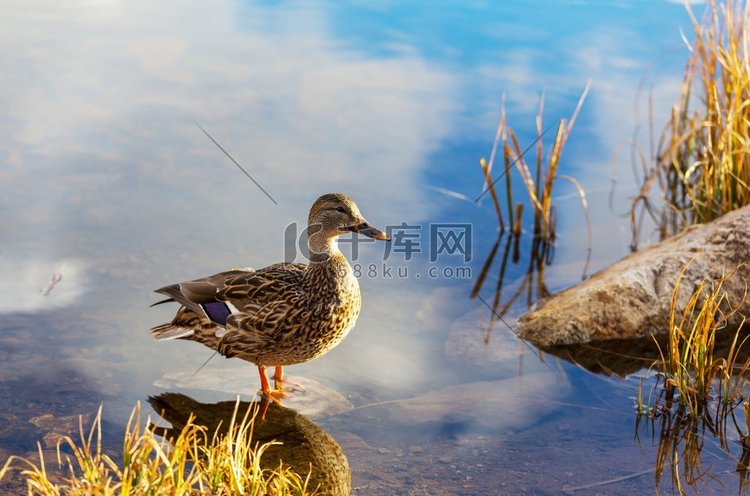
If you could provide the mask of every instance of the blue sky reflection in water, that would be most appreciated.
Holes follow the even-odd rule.
[[[523,142],[531,143],[540,92],[546,91],[546,122],[569,116],[589,78],[593,87],[566,149],[562,171],[579,179],[587,192],[594,229],[593,271],[625,255],[631,238],[624,212],[635,187],[627,160],[620,160],[614,213],[608,208],[612,152],[646,122],[646,93],[653,93],[656,128],[660,127],[677,92],[686,54],[678,30],[691,31],[683,6],[668,2],[519,2],[336,4],[277,2],[99,2],[6,2],[0,21],[0,231],[0,291],[2,380],[6,415],[21,421],[52,409],[59,415],[73,415],[103,399],[111,422],[120,423],[134,402],[162,391],[163,375],[192,372],[210,353],[194,343],[154,343],[147,330],[170,316],[168,309],[147,309],[160,285],[234,267],[267,265],[284,258],[284,230],[291,222],[304,223],[310,203],[323,192],[349,192],[373,225],[421,225],[422,251],[409,260],[394,252],[385,265],[408,268],[408,278],[383,278],[383,246],[362,243],[359,264],[379,267],[373,277],[362,271],[363,313],[355,330],[341,346],[319,360],[291,368],[290,374],[311,377],[351,398],[355,405],[411,397],[444,407],[446,397],[484,399],[436,412],[433,419],[350,414],[327,425],[355,447],[346,449],[363,494],[401,486],[432,493],[475,493],[503,478],[509,493],[525,487],[545,494],[645,470],[653,466],[653,449],[632,443],[634,383],[599,378],[549,358],[544,363],[497,325],[489,349],[481,348],[481,325],[489,315],[479,302],[467,300],[472,280],[429,276],[428,223],[472,223],[474,276],[497,234],[489,198],[474,206],[439,192],[440,187],[475,199],[483,182],[477,159],[488,155],[499,115],[501,93],[506,95],[509,121]],[[577,281],[585,256],[585,225],[573,188],[559,182],[557,258],[545,275],[552,291]],[[194,380],[226,374],[247,393],[258,385],[250,365],[216,357]],[[193,124],[202,124],[279,202],[275,206],[245,178]],[[33,449],[40,432],[26,429],[0,448],[0,454]],[[608,493],[650,492],[653,481],[647,475],[605,487]],[[58,269],[64,277],[47,298],[38,292]],[[509,289],[523,274],[522,264],[508,268]],[[642,77],[645,81],[638,116],[635,97]],[[440,258],[437,267],[461,265],[457,259]],[[352,432],[368,444],[351,443]]]

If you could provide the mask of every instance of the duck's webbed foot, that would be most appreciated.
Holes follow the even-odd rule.
[[[292,391],[288,388],[276,389],[276,388],[267,392],[263,392],[264,397],[268,398],[272,400],[280,403],[282,399],[290,397],[289,391]]]
[[[266,367],[262,365],[258,365],[259,374],[261,383],[261,391],[264,398],[278,402],[283,399],[289,397],[289,393],[298,390],[302,390],[301,386],[295,384],[283,378],[283,368],[277,365],[274,376],[274,388],[271,389],[266,372]],[[291,385],[291,387],[282,387],[284,382]]]
[[[273,378],[274,382],[274,389],[279,391],[288,392],[300,391],[301,393],[305,389],[299,384],[284,378],[283,366],[276,366]]]
[[[266,372],[266,367],[262,365],[257,365],[261,384],[261,392],[265,400],[266,399],[270,399],[275,401],[279,401],[281,399],[286,396],[281,395],[276,392],[276,389],[272,390],[270,386]]]

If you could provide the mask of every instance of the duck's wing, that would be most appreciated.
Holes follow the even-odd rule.
[[[251,312],[253,308],[261,306],[268,303],[286,298],[301,291],[305,271],[307,266],[303,264],[288,264],[283,263],[272,265],[259,270],[232,278],[218,291],[218,299],[232,303],[239,310],[245,312]]]
[[[203,312],[199,313],[183,306],[179,309],[171,322],[156,326],[151,329],[152,335],[158,340],[162,341],[176,339],[186,339],[199,342],[211,348],[215,349],[221,338],[223,328],[218,326],[215,322],[211,321]]]
[[[249,311],[240,312],[228,318],[226,326],[227,332],[222,337],[217,347],[218,352],[229,358],[237,356],[253,361],[256,354],[260,351],[279,342],[284,340],[284,333],[293,331],[301,324],[305,307],[301,303],[301,298],[297,295],[295,296],[270,302]]]
[[[181,282],[163,287],[154,291],[168,296],[168,298],[155,304],[159,304],[174,301],[198,314],[206,314],[208,313],[204,307],[205,304],[211,304],[219,301],[216,297],[218,292],[234,279],[240,277],[253,273],[252,269],[233,269],[228,271],[212,275],[204,278]]]
[[[265,304],[287,297],[295,292],[299,293],[306,266],[302,264],[275,264],[256,271],[248,269],[236,269],[220,273],[204,278],[175,284],[161,288],[155,291],[169,297],[166,301],[174,300],[199,315],[204,315],[218,325],[225,326],[231,315],[254,313]]]
[[[228,357],[239,356],[252,359],[255,352],[271,344],[284,340],[286,332],[292,332],[300,324],[305,309],[302,286],[302,282],[306,266],[301,264],[291,268],[286,265],[270,266],[247,279],[250,288],[232,288],[240,293],[247,291],[255,297],[241,300],[234,300],[238,311],[229,316],[226,325],[227,332],[222,338],[217,348],[221,354]]]

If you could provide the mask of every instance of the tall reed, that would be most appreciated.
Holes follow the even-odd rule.
[[[504,177],[508,220],[507,225],[516,236],[520,234],[520,219],[514,219],[512,176],[511,169],[516,166],[533,208],[534,220],[533,235],[548,243],[553,243],[555,234],[554,206],[552,202],[552,195],[555,183],[558,177],[558,169],[564,149],[590,88],[589,82],[582,93],[570,119],[560,119],[549,152],[545,158],[543,137],[552,126],[544,129],[543,120],[545,98],[542,94],[535,120],[536,126],[536,137],[532,144],[525,149],[522,148],[515,132],[507,123],[504,97],[502,102],[501,115],[489,162],[481,159],[480,164],[484,173],[485,183],[482,194],[489,192],[493,202],[501,233],[505,231],[506,225],[498,197],[496,183]],[[496,180],[492,181],[492,173],[498,147],[501,143],[503,152],[503,169]],[[563,178],[573,183],[581,196],[584,208],[584,212],[587,218],[585,194],[577,181],[569,176]],[[533,147],[536,149],[533,173],[525,154]],[[516,213],[519,217],[523,209],[521,202],[516,207]]]
[[[590,88],[588,83],[580,97],[570,120],[560,119],[557,123],[556,132],[546,156],[544,146],[544,137],[553,124],[544,129],[543,120],[545,98],[542,94],[535,120],[537,138],[523,149],[512,127],[508,125],[504,97],[501,106],[501,116],[488,162],[483,158],[479,161],[484,175],[483,195],[487,192],[492,200],[500,234],[493,245],[471,292],[470,298],[479,297],[494,312],[484,334],[484,340],[488,343],[493,320],[502,318],[517,299],[526,291],[528,306],[550,294],[544,282],[544,267],[552,261],[556,231],[555,207],[552,198],[555,183],[560,178],[572,183],[579,193],[587,228],[589,255],[591,244],[591,229],[585,192],[579,182],[572,177],[558,173],[564,149]],[[512,248],[514,264],[520,260],[519,240],[523,232],[522,226],[523,202],[516,203],[514,212],[513,190],[514,166],[518,171],[531,204],[534,220],[533,233],[526,276],[516,292],[504,303],[501,298],[504,277],[509,255]],[[479,296],[497,254],[506,230],[506,222],[499,196],[497,182],[504,180],[507,217],[508,238],[505,244],[491,305]],[[502,169],[493,181],[493,168],[500,145],[502,148]],[[536,152],[532,167],[525,154],[533,148]]]
[[[747,31],[750,20],[750,4],[740,0],[729,0],[725,3],[709,0],[699,21],[688,3],[687,8],[695,35],[692,43],[685,40],[690,54],[686,64],[680,94],[662,134],[653,163],[649,165],[646,157],[640,156],[645,174],[638,196],[633,200],[630,213],[633,232],[633,250],[637,247],[643,213],[649,213],[662,239],[672,235],[695,223],[708,222],[731,210],[750,204],[750,69]],[[655,201],[651,191],[656,184],[660,191],[659,200]]]

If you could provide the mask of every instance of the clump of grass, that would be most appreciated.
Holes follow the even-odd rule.
[[[674,286],[670,307],[668,349],[665,357],[660,348],[661,360],[660,368],[663,375],[667,402],[671,403],[675,395],[680,406],[686,410],[691,416],[700,417],[714,389],[720,392],[720,398],[725,404],[731,402],[740,394],[738,381],[732,381],[732,377],[739,377],[736,373],[736,361],[740,347],[744,344],[747,338],[738,344],[742,322],[736,331],[733,343],[726,357],[717,357],[714,353],[716,334],[724,328],[728,320],[737,310],[728,306],[726,293],[721,290],[726,280],[734,275],[737,269],[714,281],[702,281],[694,291],[681,313],[678,309],[678,295],[681,281],[685,268]],[[747,362],[742,368],[747,370]]]
[[[710,473],[702,464],[702,454],[706,433],[718,438],[721,449],[730,453],[727,431],[728,419],[735,420],[735,411],[745,394],[746,374],[750,365],[750,359],[740,364],[740,351],[750,335],[741,339],[744,319],[741,320],[726,356],[718,356],[714,348],[717,332],[722,332],[739,306],[731,307],[722,288],[725,282],[734,275],[739,267],[715,280],[703,281],[696,287],[681,312],[678,307],[678,296],[686,265],[676,283],[672,294],[666,351],[657,344],[661,358],[651,368],[660,371],[646,402],[643,393],[645,377],[638,386],[636,432],[643,416],[652,420],[650,424],[655,433],[658,427],[658,439],[655,472],[657,488],[667,466],[670,470],[673,488],[680,494],[685,494],[683,483],[693,487]],[[744,402],[745,421],[750,427],[750,407]],[[746,437],[734,420],[735,425],[744,445]],[[743,459],[750,459],[750,455],[743,455]]]
[[[195,424],[192,417],[175,438],[165,439],[159,435],[160,429],[147,421],[146,428],[141,425],[140,404],[136,404],[125,431],[120,462],[103,451],[101,437],[101,407],[87,435],[79,421],[80,441],[65,436],[58,444],[57,453],[58,463],[67,475],[50,473],[47,469],[42,450],[39,445],[39,463],[13,455],[0,470],[0,479],[9,472],[18,472],[25,480],[29,494],[60,495],[97,494],[203,495],[302,495],[313,494],[307,488],[307,480],[280,464],[275,470],[262,470],[260,462],[262,455],[273,443],[255,443],[252,439],[255,411],[248,410],[243,415],[236,408],[226,434],[215,433],[209,438],[204,427]]]
[[[501,107],[501,116],[489,160],[481,159],[480,164],[484,174],[484,186],[482,195],[489,193],[497,219],[500,234],[493,245],[476,281],[470,297],[477,297],[485,282],[506,232],[506,222],[499,198],[497,183],[502,179],[505,186],[508,238],[505,244],[492,303],[487,303],[494,314],[484,334],[484,340],[488,343],[493,320],[502,318],[521,295],[527,294],[527,303],[530,307],[535,301],[550,295],[544,282],[544,267],[552,262],[556,233],[556,216],[552,196],[556,179],[564,179],[575,185],[580,197],[588,231],[589,255],[591,244],[591,231],[585,193],[579,182],[570,176],[557,174],[564,149],[591,86],[587,85],[581,95],[570,120],[562,119],[557,123],[557,129],[549,151],[545,156],[544,137],[551,126],[545,129],[543,125],[544,99],[542,94],[536,118],[536,140],[523,150],[513,128],[508,126],[504,98]],[[512,248],[514,264],[520,260],[519,241],[522,234],[522,216],[525,204],[519,202],[514,206],[512,182],[514,165],[520,175],[529,199],[534,217],[533,238],[530,248],[530,258],[527,273],[517,290],[506,302],[502,301],[501,294],[509,255]],[[502,169],[493,181],[493,168],[500,144],[502,147]],[[535,159],[532,166],[525,155],[532,147],[536,149]]]
[[[686,41],[691,54],[686,65],[680,94],[661,137],[655,162],[648,167],[645,157],[641,158],[645,174],[640,192],[631,205],[631,222],[633,229],[633,248],[636,248],[643,213],[648,212],[663,239],[695,223],[708,222],[731,210],[750,204],[750,71],[747,28],[750,17],[750,4],[743,1],[729,0],[723,4],[709,0],[699,22],[688,4],[687,8],[694,28],[695,38],[692,44]],[[664,206],[653,204],[648,194],[655,184],[660,188]]]
[[[501,233],[505,232],[505,222],[496,189],[496,184],[500,178],[504,179],[509,230],[517,236],[521,233],[520,216],[523,210],[522,203],[516,204],[516,214],[519,218],[514,220],[514,215],[511,168],[515,166],[519,172],[533,208],[534,218],[534,236],[550,244],[555,240],[555,230],[554,206],[552,202],[552,194],[563,151],[591,85],[587,84],[570,119],[560,119],[551,147],[545,161],[544,144],[543,138],[547,131],[543,125],[544,95],[542,95],[536,117],[536,138],[529,148],[522,149],[514,131],[507,123],[504,98],[502,103],[500,120],[488,163],[483,157],[480,164],[484,173],[485,183],[484,191],[489,192],[493,202]],[[501,142],[503,151],[503,169],[498,179],[492,180],[492,171],[498,148]],[[525,154],[534,145],[536,149],[533,175]],[[560,176],[572,182],[579,191],[586,211],[585,194],[577,181],[569,176]]]

